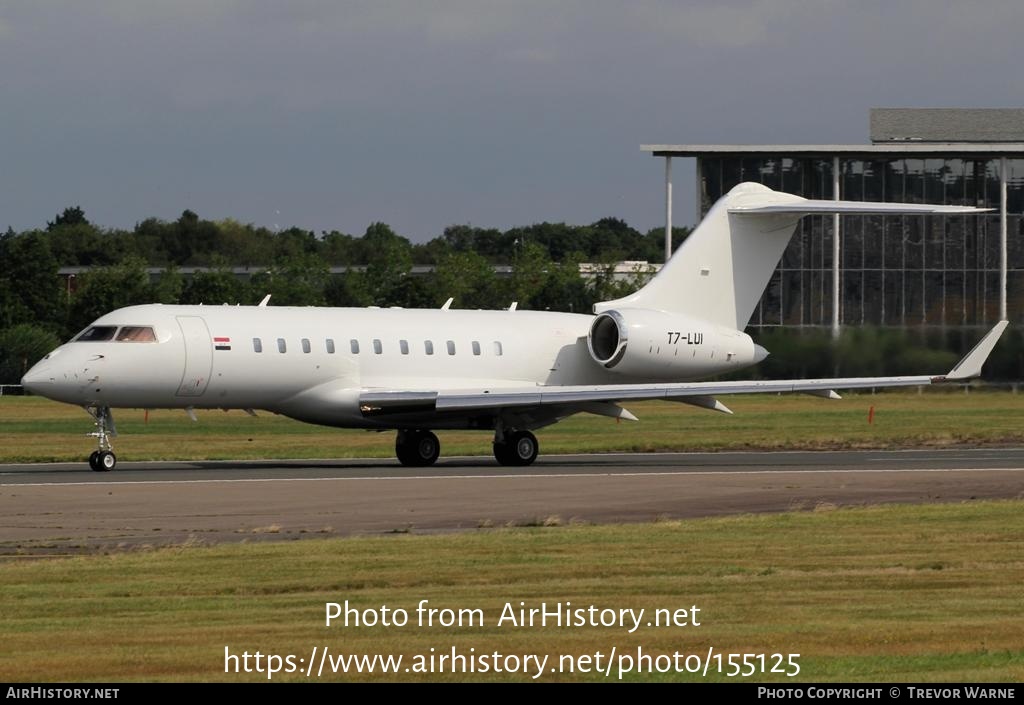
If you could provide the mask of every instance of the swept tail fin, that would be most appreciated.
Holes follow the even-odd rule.
[[[713,206],[702,221],[654,278],[637,292],[623,298],[595,304],[594,313],[621,307],[646,308],[686,314],[714,324],[740,330],[745,328],[802,216],[809,214],[962,214],[986,212],[991,209],[921,204],[810,200],[794,195],[775,191],[757,183],[748,182],[737,185]]]

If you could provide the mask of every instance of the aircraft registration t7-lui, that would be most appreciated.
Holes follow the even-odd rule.
[[[632,400],[667,399],[731,413],[718,397],[734,394],[800,392],[836,398],[835,390],[926,385],[976,377],[1008,322],[1000,321],[956,366],[944,374],[881,377],[732,381],[702,381],[756,364],[769,354],[743,332],[801,216],[814,213],[926,214],[981,213],[983,208],[913,204],[809,200],[749,182],[736,186],[717,203],[652,280],[630,296],[594,305],[594,315],[518,310],[486,310],[292,307],[226,305],[214,306],[140,305],[107,313],[32,367],[21,381],[30,392],[85,408],[94,418],[98,448],[89,458],[94,471],[112,470],[117,462],[109,440],[116,435],[111,408],[156,408],[265,410],[306,422],[336,427],[396,430],[396,455],[401,464],[425,466],[435,462],[440,452],[438,429],[479,429],[493,433],[493,455],[502,465],[529,465],[539,453],[534,431],[580,412],[636,420],[621,404]]]

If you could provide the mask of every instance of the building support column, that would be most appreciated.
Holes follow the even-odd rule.
[[[838,339],[840,332],[840,215],[836,212],[833,216],[833,260],[832,273],[833,277],[832,284],[832,335],[834,339]],[[840,192],[839,157],[835,156],[833,160],[833,200],[840,201]]]
[[[1008,205],[1007,200],[1008,162],[1007,157],[1001,157],[1000,162],[1000,310],[1000,320],[1007,320],[1007,243],[1008,239],[1007,212]]]
[[[665,234],[665,263],[669,262],[672,252],[672,191],[671,170],[672,156],[665,156],[665,192],[666,196],[665,211],[666,215]]]

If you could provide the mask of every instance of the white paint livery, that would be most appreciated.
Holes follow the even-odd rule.
[[[595,305],[597,316],[549,312],[452,310],[449,303],[435,310],[315,308],[259,306],[133,306],[109,313],[35,365],[21,380],[30,392],[83,407],[95,418],[99,449],[89,457],[94,471],[114,468],[112,408],[211,408],[272,411],[306,422],[338,427],[397,430],[396,454],[404,465],[430,465],[440,454],[435,429],[478,429],[494,431],[494,457],[504,465],[526,465],[534,461],[539,447],[532,431],[580,412],[636,420],[618,401],[666,398],[731,413],[716,397],[735,393],[802,392],[837,398],[834,389],[921,385],[977,376],[1007,323],[1002,321],[947,375],[800,380],[690,382],[754,365],[769,354],[742,332],[801,215],[811,212],[978,213],[981,209],[911,204],[810,201],[750,183],[735,187],[712,210],[651,282],[630,296]]]

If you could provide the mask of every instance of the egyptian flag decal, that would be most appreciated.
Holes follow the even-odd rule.
[[[229,337],[214,337],[213,339],[215,350],[221,351],[222,350],[231,350],[230,339]]]

